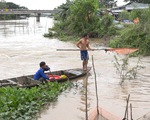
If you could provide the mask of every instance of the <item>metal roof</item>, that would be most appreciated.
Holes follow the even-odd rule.
[[[144,9],[149,8],[149,4],[138,3],[136,2],[132,2],[132,3],[125,6],[126,11],[127,10],[138,9]]]
[[[139,3],[135,2],[130,2],[125,5],[121,6],[108,9],[107,10],[113,13],[119,13],[125,10],[129,10],[138,9],[145,9],[150,7],[150,5],[148,4]]]

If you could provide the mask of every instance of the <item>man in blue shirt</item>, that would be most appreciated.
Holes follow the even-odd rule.
[[[34,76],[34,80],[39,80],[43,82],[44,81],[49,80],[49,78],[46,74],[45,76],[44,70],[45,71],[51,70],[50,69],[46,64],[45,62],[42,62],[38,65],[40,65],[40,69],[36,72]]]

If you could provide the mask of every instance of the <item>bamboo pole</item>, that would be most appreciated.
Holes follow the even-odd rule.
[[[126,108],[124,116],[125,117],[121,120],[126,120],[127,119],[128,120],[128,107],[130,95],[129,93],[127,100]]]
[[[80,51],[80,49],[56,49],[56,51]],[[105,50],[106,51],[110,49],[103,48],[101,49],[96,49],[88,50],[89,51],[93,51],[91,50],[95,51],[96,50],[96,51],[101,50]]]
[[[87,94],[87,87],[88,75],[89,71],[86,76],[85,83],[86,81],[85,90],[85,100],[86,112],[86,120],[88,120],[88,104],[87,97],[88,99]]]
[[[92,64],[95,78],[95,88],[96,94],[97,106],[97,114],[99,114],[99,102],[98,95],[97,84],[97,80],[95,68],[93,54],[92,56]]]
[[[100,49],[93,49],[88,51],[104,50],[105,50],[105,52],[109,51],[112,52],[116,52],[117,54],[126,55],[130,54],[138,50],[139,49],[131,48],[104,48]],[[80,49],[57,49],[57,51],[80,51]]]
[[[132,104],[130,104],[130,114],[131,120],[133,120],[132,111]]]

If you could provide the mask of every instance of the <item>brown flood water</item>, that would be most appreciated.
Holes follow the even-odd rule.
[[[0,24],[0,67],[0,79],[15,77],[25,75],[34,74],[39,67],[38,65],[40,61],[45,61],[50,66],[52,71],[57,70],[63,69],[76,68],[81,67],[81,63],[80,56],[79,52],[59,52],[55,49],[62,48],[76,48],[75,44],[70,42],[63,42],[56,39],[49,39],[42,36],[47,30],[47,28],[53,26],[53,20],[48,18],[42,18],[40,23],[35,23],[35,18],[29,18],[29,20],[17,21],[18,22],[29,23],[27,24],[23,24],[24,27],[14,27],[14,24],[11,25],[10,23],[5,25]],[[150,111],[150,57],[143,57],[140,62],[140,65],[147,67],[141,70],[136,80],[127,80],[120,86],[120,80],[113,63],[114,57],[114,53],[106,53],[103,51],[92,51],[88,54],[94,56],[98,85],[99,105],[110,112],[118,116],[123,117],[125,109],[126,101],[125,101],[128,94],[132,95],[131,96],[130,101],[133,107],[133,118],[136,119],[140,117]],[[59,96],[57,101],[51,104],[46,110],[42,111],[41,115],[39,119],[40,120],[85,120],[85,99],[84,94],[85,78],[84,77],[73,81],[77,86],[65,91]],[[93,69],[91,70],[88,78],[88,106],[89,114],[95,108],[96,104]],[[96,40],[92,40],[90,45],[94,48],[101,48],[100,43]],[[130,65],[135,65],[139,58],[130,58]],[[89,66],[93,66],[92,65],[90,56],[89,62]],[[118,56],[119,58],[124,57],[122,56]],[[13,23],[15,21],[8,21]],[[7,27],[4,30],[3,27]]]

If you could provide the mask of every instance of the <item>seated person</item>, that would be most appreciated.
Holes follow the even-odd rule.
[[[49,80],[49,78],[46,74],[45,76],[44,70],[45,71],[51,70],[50,69],[46,64],[45,62],[42,62],[38,65],[40,65],[40,68],[39,69],[34,76],[34,80],[40,80],[41,82]]]

